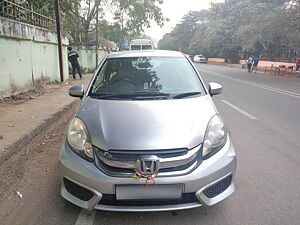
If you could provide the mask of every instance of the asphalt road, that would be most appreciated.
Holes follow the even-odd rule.
[[[248,73],[242,70],[225,67],[200,64],[195,64],[206,83],[213,81],[223,84],[224,90],[223,94],[213,97],[214,101],[228,128],[232,135],[238,157],[238,164],[236,178],[236,191],[233,196],[210,208],[203,207],[190,210],[171,212],[139,213],[125,213],[94,211],[86,217],[85,212],[61,199],[59,193],[57,162],[57,153],[48,154],[40,158],[48,161],[48,172],[42,176],[35,175],[43,185],[36,190],[28,191],[27,196],[37,196],[32,201],[24,202],[13,209],[15,213],[7,212],[6,217],[16,216],[20,219],[5,218],[11,224],[54,224],[87,225],[120,224],[124,225],[145,224],[164,224],[180,225],[185,224],[204,225],[212,224],[227,225],[268,224],[273,225],[300,224],[300,84],[299,80],[276,77],[268,75]],[[45,149],[49,148],[49,152],[57,152],[62,138],[57,135],[49,142],[45,141]],[[28,169],[23,180],[26,184],[26,176],[31,177],[40,172]],[[55,134],[63,134],[62,127]],[[22,200],[15,200],[16,204]],[[33,205],[33,209],[28,209]]]
[[[224,91],[222,95],[212,97],[232,134],[238,156],[238,164],[236,180],[237,188],[235,195],[223,203],[223,224],[300,224],[300,187],[300,133],[300,84],[299,80],[276,77],[268,75],[248,73],[246,71],[217,66],[197,64],[197,68],[206,82],[215,81],[223,85]],[[222,216],[218,218],[215,223],[222,221]]]

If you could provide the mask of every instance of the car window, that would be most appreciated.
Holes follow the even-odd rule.
[[[142,49],[145,50],[153,49],[152,48],[152,46],[150,45],[142,45]]]
[[[193,67],[191,65],[186,58],[177,57],[134,57],[130,58],[119,58],[107,59],[100,70],[95,79],[90,94],[99,94],[106,93],[115,94],[130,93],[136,91],[155,91],[161,93],[176,94],[190,92],[199,92],[204,93],[203,87],[201,82]]]
[[[141,50],[141,45],[131,45],[131,50]]]

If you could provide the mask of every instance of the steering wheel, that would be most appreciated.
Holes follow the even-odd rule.
[[[124,81],[131,84],[131,85],[135,87],[137,85],[134,83],[135,82],[130,79],[132,78],[122,76],[113,81],[113,84],[118,83]]]

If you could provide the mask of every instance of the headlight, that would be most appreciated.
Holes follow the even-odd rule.
[[[207,126],[203,144],[202,151],[202,156],[203,160],[208,158],[214,154],[222,148],[226,142],[227,136],[227,132],[225,128],[224,123],[222,119],[219,115],[214,115],[210,120]]]
[[[67,135],[67,139],[70,146],[77,154],[86,159],[90,161],[92,161],[93,157],[93,149],[87,127],[86,126],[82,120],[78,118],[74,118],[70,123],[68,128]]]

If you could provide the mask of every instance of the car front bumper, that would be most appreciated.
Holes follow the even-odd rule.
[[[143,203],[142,205],[106,204],[99,203],[103,197],[109,195],[115,195],[116,185],[121,185],[128,184],[139,185],[145,184],[145,178],[140,179],[116,177],[112,177],[105,174],[97,168],[94,164],[83,159],[72,151],[66,142],[62,147],[59,158],[62,180],[61,191],[61,195],[67,200],[78,206],[89,210],[96,209],[112,211],[162,211],[186,209],[202,206],[211,206],[223,200],[231,195],[236,190],[233,182],[236,168],[236,154],[229,136],[227,142],[220,151],[208,159],[203,161],[194,171],[187,175],[170,177],[155,177],[155,185],[172,184],[184,184],[183,194],[191,194],[195,195],[195,201],[172,204],[150,205]],[[67,179],[92,193],[92,197],[88,200],[84,201],[67,191],[66,186],[62,179]],[[218,185],[230,177],[229,182],[225,189],[217,195],[212,197],[208,197],[206,190],[214,185]]]

